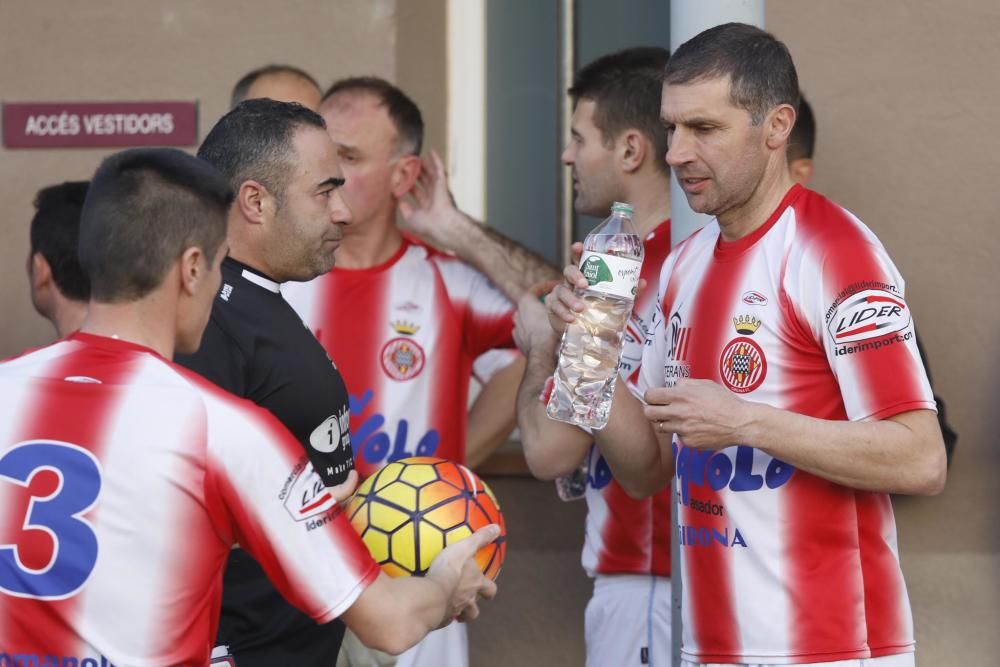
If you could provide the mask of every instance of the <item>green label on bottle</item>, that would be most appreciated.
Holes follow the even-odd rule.
[[[580,269],[588,282],[590,290],[623,298],[635,298],[641,267],[641,260],[586,251],[581,258]]]
[[[581,271],[591,286],[601,282],[612,282],[614,278],[609,267],[601,256],[595,254],[587,257],[581,264]]]

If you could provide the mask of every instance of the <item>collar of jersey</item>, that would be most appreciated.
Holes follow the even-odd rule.
[[[404,235],[399,248],[386,260],[374,266],[363,268],[343,268],[335,266],[331,273],[343,277],[356,277],[361,278],[385,271],[395,265],[404,255],[411,246],[420,245],[408,237]]]
[[[116,337],[94,334],[77,331],[67,335],[66,340],[71,340],[107,350],[112,351],[128,350],[151,354],[157,357],[164,358],[157,351],[147,346]]]
[[[230,264],[234,268],[240,270],[242,278],[274,293],[279,293],[280,289],[280,284],[249,266],[230,257],[226,257],[224,262]]]
[[[717,260],[726,261],[734,259],[751,247],[759,240],[774,226],[794,200],[803,190],[802,186],[796,182],[787,192],[775,210],[761,226],[749,235],[734,241],[725,241],[720,234],[717,240],[714,255]]]

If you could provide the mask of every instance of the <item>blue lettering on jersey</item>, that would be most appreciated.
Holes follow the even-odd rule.
[[[98,658],[73,656],[62,656],[19,653],[7,653],[0,650],[0,667],[36,666],[45,667],[115,667],[115,665],[102,655]]]
[[[440,442],[440,435],[436,429],[430,429],[420,437],[413,452],[407,449],[409,422],[402,418],[396,424],[395,437],[391,439],[388,431],[382,428],[386,425],[386,417],[380,413],[373,413],[362,420],[360,425],[352,433],[352,439],[355,444],[355,456],[360,455],[365,463],[376,466],[412,456],[435,456]],[[366,408],[374,397],[374,391],[367,388],[361,397],[351,394],[349,398],[352,420],[361,418]]]
[[[712,451],[699,450],[687,447],[678,447],[676,442],[673,447],[676,466],[676,474],[680,487],[681,501],[685,506],[689,505],[693,488],[707,486],[716,491],[726,488],[735,492],[751,492],[760,490],[766,485],[768,489],[776,489],[787,483],[796,471],[794,467],[776,458],[771,458],[763,475],[754,473],[753,468],[754,459],[758,454],[757,450],[747,445],[740,445],[735,448],[735,462],[727,452],[732,450]]]
[[[590,487],[596,490],[601,490],[608,486],[613,478],[613,475],[607,462],[596,446],[592,446],[589,453],[588,470],[588,477],[587,481]]]
[[[98,462],[89,451],[72,444],[47,441],[32,441],[16,445],[0,456],[0,481],[28,488],[36,473],[47,470],[55,473],[59,480],[57,488],[46,496],[31,496],[22,525],[24,531],[44,531],[52,540],[51,555],[46,566],[38,570],[25,565],[18,543],[0,545],[0,591],[18,597],[53,600],[70,597],[80,590],[92,573],[98,556],[98,544],[95,532],[83,515],[93,507],[101,491],[102,481]]]

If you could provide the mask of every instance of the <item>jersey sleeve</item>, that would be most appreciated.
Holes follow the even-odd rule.
[[[188,355],[178,354],[174,360],[178,364],[195,372],[228,392],[241,397],[247,397],[246,366],[246,359],[240,346],[227,332],[218,319],[218,314],[214,311],[204,332],[199,349],[193,354]]]
[[[905,298],[905,283],[880,242],[862,223],[843,211],[844,222],[791,250],[782,286],[808,334],[820,345],[837,380],[847,416],[850,420],[882,419],[904,412],[919,409],[935,409],[935,403],[916,343],[913,317]]]
[[[321,624],[331,620],[349,608],[378,574],[378,568],[344,514],[342,506],[336,504],[296,440],[272,415],[248,402],[214,397],[208,401],[208,462],[206,482],[206,497],[215,510],[212,514],[223,518],[219,534],[230,535],[259,562],[270,580],[289,602]]]
[[[495,375],[515,362],[520,356],[520,352],[516,349],[496,349],[484,353],[477,357],[473,363],[473,374],[477,381],[484,384],[490,381]]]
[[[494,348],[513,348],[513,316],[515,308],[502,292],[481,273],[465,263],[450,257],[436,256],[435,258],[450,298],[463,319],[464,330],[463,343],[468,353],[474,357]]]

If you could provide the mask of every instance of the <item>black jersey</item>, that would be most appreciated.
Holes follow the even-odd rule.
[[[327,353],[280,294],[278,283],[230,257],[222,263],[222,287],[214,303],[199,351],[193,355],[178,355],[176,361],[211,380],[229,392],[248,399],[272,412],[297,438],[328,486],[343,481],[354,464],[349,433],[349,402],[345,384]],[[335,661],[345,628],[340,620],[321,626],[286,602],[268,580],[262,568],[244,550],[234,549],[229,557],[223,581],[223,601],[217,642],[228,645],[240,667],[270,666],[284,664],[329,666]]]

